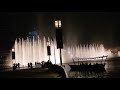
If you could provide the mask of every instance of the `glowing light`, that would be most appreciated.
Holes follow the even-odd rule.
[[[59,22],[59,27],[63,26],[62,25],[60,19]]]
[[[12,52],[15,52],[15,49],[13,47]]]
[[[55,21],[55,27],[58,28],[58,21]]]
[[[62,26],[61,21],[62,20],[56,20],[55,23],[55,27],[58,28]]]

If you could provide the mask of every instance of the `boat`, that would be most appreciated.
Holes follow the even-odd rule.
[[[105,70],[105,62],[103,64],[103,58],[106,57],[106,59],[105,60],[106,62],[107,56],[100,56],[102,57],[88,58],[89,59],[91,59],[102,58],[102,62],[100,63],[95,62],[97,63],[96,64],[92,64],[90,63],[91,64],[85,63],[87,64],[80,63],[79,59],[80,61],[80,58],[78,58],[78,62],[77,63],[79,64],[75,64],[75,62],[74,58],[73,61],[74,64],[70,65],[71,64],[67,64],[70,66],[72,72],[73,71],[89,71],[100,72],[104,72]],[[87,58],[85,58],[86,59],[87,61]],[[83,61],[83,58],[82,59]]]

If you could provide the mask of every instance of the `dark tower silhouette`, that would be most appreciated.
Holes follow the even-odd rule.
[[[50,46],[47,46],[47,55],[51,55],[51,51]]]
[[[15,60],[15,49],[12,49],[12,58],[13,70],[14,71],[17,67],[15,63],[13,63],[13,60]]]
[[[51,52],[50,41],[48,38],[47,47],[47,55],[49,56],[49,60],[50,60]]]
[[[56,37],[57,45],[57,49],[61,48],[62,50],[63,48],[63,42],[62,33],[62,29],[60,28],[56,28]]]
[[[62,58],[61,49],[63,49],[63,41],[62,34],[62,30],[61,25],[62,27],[61,20],[56,20],[55,22],[55,26],[56,30],[55,31],[56,35],[57,49],[60,49],[60,63],[62,66]]]
[[[15,52],[13,48],[12,51],[12,60],[15,59]]]

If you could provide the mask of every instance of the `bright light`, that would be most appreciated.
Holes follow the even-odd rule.
[[[55,21],[55,27],[58,28],[58,21]]]
[[[15,49],[13,47],[12,52],[15,52]]]
[[[57,46],[56,43],[54,44],[55,43],[50,41],[52,40],[48,38],[48,39],[44,37],[40,38],[38,37],[40,36],[36,37],[37,39],[32,38],[32,41],[31,38],[27,38],[27,40],[24,40],[23,38],[19,40],[19,43],[17,39],[15,41],[13,49],[11,49],[13,53],[15,50],[15,55],[16,59],[14,59],[15,63],[20,63],[21,65],[19,66],[27,66],[29,62],[33,63],[34,66],[35,62],[39,62],[46,61],[44,62],[48,61],[47,48],[47,41],[49,41],[48,45],[49,44],[50,44],[51,54],[50,59],[53,64],[55,64],[56,61],[56,64],[60,64],[60,52],[58,48],[57,50]],[[99,59],[101,58],[92,59],[90,58],[100,57],[104,55],[105,56],[109,55],[108,56],[108,58],[111,57],[112,54],[110,50],[106,51],[102,43],[102,45],[96,45],[96,46],[92,44],[85,46],[87,45],[81,45],[81,44],[78,46],[66,46],[66,48],[62,50],[62,53],[63,63],[68,63],[74,61],[71,59],[77,60],[78,62],[78,58],[80,60],[86,60],[85,58],[87,58],[87,60],[91,60],[91,61],[94,60]],[[11,67],[12,65],[11,60],[10,60],[12,56],[11,55],[13,54],[9,53],[8,58],[7,56],[6,60],[10,61],[9,64]],[[118,53],[120,56],[120,51]],[[103,60],[105,58],[104,56]]]
[[[62,25],[60,19],[59,22],[59,27],[63,26]]]
[[[55,27],[57,28],[62,26],[61,21],[62,20],[56,20],[55,23]]]
[[[48,46],[50,46],[50,42],[48,40],[47,45]]]

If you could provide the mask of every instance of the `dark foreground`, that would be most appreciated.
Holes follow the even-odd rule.
[[[55,65],[51,65],[51,67],[47,68],[48,67],[43,67],[35,68],[37,67],[32,68],[20,69],[14,69],[16,70],[12,69],[14,70],[5,71],[1,71],[0,74],[0,78],[66,78],[66,76],[64,70],[61,66]]]
[[[36,68],[32,69],[27,69],[12,71],[0,72],[0,78],[60,78],[62,77],[58,74],[60,73],[56,73],[49,70],[45,68],[44,69],[42,68],[43,69],[39,68]]]
[[[4,71],[0,72],[0,78],[66,78],[65,76],[65,72],[61,68],[57,66],[56,68],[56,66],[53,68],[49,68],[51,69],[45,68],[35,68],[29,69],[31,68],[27,69],[21,69],[13,71],[14,70]],[[83,72],[77,71],[69,71],[68,74],[69,78],[120,78],[120,58],[113,58],[105,62],[105,72],[101,72],[97,73],[93,71],[94,72],[87,72],[81,71]],[[92,62],[94,61],[89,62],[87,61],[82,62],[85,63],[96,63],[96,61]],[[98,61],[97,63],[99,63]],[[67,63],[66,65],[68,65]]]

